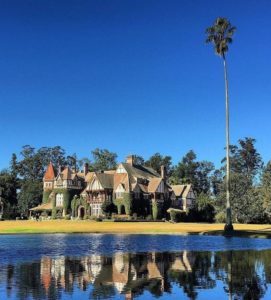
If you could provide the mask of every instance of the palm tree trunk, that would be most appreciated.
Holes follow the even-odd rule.
[[[233,230],[231,213],[230,194],[230,168],[229,147],[230,143],[229,126],[229,107],[228,86],[228,82],[227,67],[225,55],[223,55],[224,71],[225,88],[226,108],[226,224],[224,230],[226,232],[230,232]]]

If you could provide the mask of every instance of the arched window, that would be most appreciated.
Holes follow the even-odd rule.
[[[63,194],[62,193],[58,193],[56,196],[56,206],[58,207],[62,207],[63,205]]]

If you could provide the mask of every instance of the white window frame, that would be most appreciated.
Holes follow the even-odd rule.
[[[56,207],[63,207],[63,193],[57,193],[56,196]]]

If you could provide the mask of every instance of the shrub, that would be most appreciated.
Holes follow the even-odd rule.
[[[153,202],[152,205],[152,214],[153,220],[157,220],[158,216],[158,207],[157,202]]]
[[[71,218],[70,214],[68,214],[65,216],[65,220],[70,220]]]
[[[53,207],[52,212],[52,219],[56,219],[57,212],[55,207]]]
[[[226,222],[226,218],[225,213],[224,211],[222,211],[218,212],[215,216],[215,219],[217,223],[224,223]]]
[[[198,197],[197,200],[197,206],[198,214],[197,219],[200,221],[212,223],[214,221],[215,213],[214,202],[208,194],[201,193]]]
[[[146,218],[147,221],[152,221],[153,219],[152,215],[148,215]]]
[[[199,212],[197,208],[195,207],[191,208],[186,211],[186,217],[185,221],[188,222],[195,222],[200,221]]]
[[[187,212],[176,209],[171,208],[170,210],[169,208],[170,218],[172,222],[183,222],[185,221],[187,216],[186,217],[186,213]]]

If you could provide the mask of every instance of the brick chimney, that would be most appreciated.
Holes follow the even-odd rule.
[[[84,165],[84,175],[86,176],[89,170],[89,165],[90,164],[86,163]]]
[[[162,177],[165,181],[166,177],[166,169],[164,165],[161,165],[161,173],[160,171],[161,175],[161,179]]]
[[[129,155],[128,157],[127,155],[126,162],[127,163],[131,165],[135,164],[134,163],[134,155]]]

